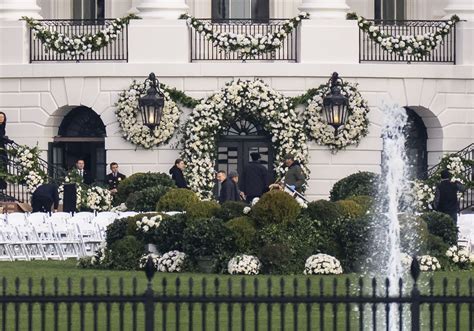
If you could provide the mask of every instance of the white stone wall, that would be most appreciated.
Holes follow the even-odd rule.
[[[204,97],[224,86],[225,82],[238,78],[252,79],[260,78],[275,89],[289,96],[297,95],[326,81],[332,71],[336,69],[344,79],[360,83],[360,92],[368,101],[371,109],[369,134],[358,147],[352,147],[333,155],[324,147],[310,143],[310,162],[311,176],[308,195],[312,199],[327,197],[334,182],[345,176],[358,171],[380,171],[380,163],[382,143],[380,136],[382,114],[380,110],[383,103],[412,107],[423,119],[428,129],[429,166],[436,164],[443,153],[460,150],[474,141],[474,80],[471,73],[464,68],[455,66],[405,65],[344,65],[302,64],[216,64],[106,64],[76,63],[68,64],[24,65],[1,67],[2,75],[0,82],[0,111],[6,112],[8,119],[7,134],[20,144],[37,145],[44,151],[57,133],[62,118],[73,106],[84,105],[90,107],[100,115],[106,127],[105,147],[107,151],[107,162],[117,161],[125,174],[143,171],[167,171],[180,152],[172,147],[176,138],[168,145],[152,150],[137,149],[122,138],[114,112],[114,104],[117,100],[119,92],[127,87],[133,79],[143,80],[150,71],[154,71],[162,82],[179,89],[196,98]],[[181,123],[186,120],[184,114]]]

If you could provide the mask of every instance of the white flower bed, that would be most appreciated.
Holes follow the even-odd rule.
[[[362,97],[357,88],[357,84],[352,84],[344,81],[341,94],[347,97],[349,102],[347,109],[348,113],[346,124],[338,129],[337,135],[334,134],[334,128],[326,123],[323,113],[323,100],[328,92],[328,85],[324,84],[319,87],[306,108],[304,115],[305,124],[309,137],[319,144],[328,146],[334,153],[350,145],[358,145],[361,139],[368,134],[369,119],[368,118],[369,108],[367,103]]]
[[[143,217],[141,221],[137,221],[136,224],[136,229],[145,233],[149,231],[153,231],[157,228],[159,227],[160,223],[163,219],[161,215],[157,215],[150,218],[146,216]]]
[[[148,260],[149,257],[151,256],[155,269],[158,269],[159,264],[159,260],[161,256],[157,254],[151,253],[149,254],[145,254],[140,258],[139,263],[139,267],[140,269],[144,269]]]
[[[208,198],[212,196],[212,190],[214,186],[214,171],[216,143],[216,137],[229,125],[230,121],[240,116],[247,117],[253,117],[261,123],[266,131],[272,136],[272,142],[276,152],[274,165],[277,176],[284,176],[286,169],[283,164],[283,158],[285,154],[293,154],[296,160],[300,161],[304,173],[308,178],[309,172],[307,167],[308,155],[308,149],[302,123],[294,110],[283,95],[275,91],[260,80],[248,81],[237,80],[226,84],[224,88],[203,101],[195,107],[186,124],[183,142],[183,150],[181,155],[187,164],[186,173],[189,186],[202,198]]]
[[[325,254],[321,254],[312,255],[306,260],[304,274],[307,275],[320,274],[327,275],[331,274],[335,275],[344,273],[339,260],[332,256]]]
[[[148,149],[165,143],[169,141],[178,127],[181,112],[174,101],[170,97],[169,93],[164,89],[165,105],[164,103],[162,118],[158,126],[151,133],[149,127],[145,126],[141,121],[138,106],[138,99],[145,95],[150,86],[148,81],[146,83],[138,83],[134,81],[127,90],[125,90],[119,95],[119,99],[116,105],[116,113],[118,121],[123,132],[123,137],[131,143]]]
[[[437,258],[429,255],[423,255],[418,257],[418,261],[420,265],[420,270],[424,272],[435,271],[441,270],[441,266]]]
[[[158,262],[158,266],[157,270],[161,272],[179,272],[183,271],[184,264],[186,259],[186,254],[175,250],[166,253],[161,257],[159,258]]]
[[[260,272],[261,267],[261,263],[259,259],[255,256],[242,254],[243,255],[238,255],[229,260],[227,267],[229,275],[230,274],[256,275]]]
[[[470,264],[474,263],[474,255],[471,255],[467,249],[465,248],[459,249],[459,247],[455,245],[453,245],[446,251],[446,255],[453,263],[457,265],[461,268],[469,268]]]
[[[87,207],[95,211],[106,211],[111,210],[113,197],[110,190],[98,186],[94,186],[90,188],[86,191],[87,196],[86,201]],[[79,185],[77,185],[77,191],[80,192]]]

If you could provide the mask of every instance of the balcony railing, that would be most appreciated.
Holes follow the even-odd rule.
[[[287,19],[271,19],[265,22],[257,22],[245,19],[225,19],[221,20],[209,19],[199,19],[199,20],[212,26],[213,31],[220,33],[225,32],[238,34],[265,35],[279,31],[281,26]],[[226,52],[215,46],[194,28],[190,28],[191,48],[191,62],[198,61],[220,61],[242,61],[241,55],[235,51]],[[275,51],[259,55],[252,58],[245,59],[245,61],[278,61],[297,62],[297,45],[298,26],[290,33],[283,39],[281,47]]]
[[[89,61],[128,61],[128,25],[125,25],[122,31],[115,40],[111,42],[105,47],[97,51],[74,57],[69,56],[65,54],[61,54],[45,48],[40,40],[34,38],[32,30],[30,28],[30,62],[59,61],[68,61],[72,62]],[[96,34],[105,28],[115,20],[113,19],[91,19],[87,20],[38,20],[44,25],[49,26],[51,31],[57,31],[68,36],[90,34]]]
[[[448,35],[444,36],[442,43],[434,48],[429,54],[420,58],[408,55],[402,56],[394,53],[390,53],[382,48],[378,43],[371,39],[366,32],[359,30],[359,62],[404,62],[409,63],[413,62],[449,63],[456,64],[456,27],[455,25]],[[433,32],[448,21],[420,20],[366,20],[373,23],[379,27],[381,32],[391,36],[402,35],[422,35],[426,33]]]

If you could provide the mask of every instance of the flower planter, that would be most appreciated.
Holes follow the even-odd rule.
[[[214,259],[210,256],[201,256],[196,258],[197,266],[199,271],[205,273],[212,273],[214,265]]]
[[[145,247],[145,251],[149,253],[158,254],[158,252],[157,248],[155,244],[146,244]]]

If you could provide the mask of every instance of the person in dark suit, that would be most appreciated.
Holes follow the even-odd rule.
[[[0,169],[4,174],[8,173],[8,169],[7,167],[8,161],[8,157],[7,153],[5,149],[8,142],[11,142],[6,135],[6,126],[7,118],[5,113],[4,112],[0,112]],[[7,187],[7,183],[3,178],[1,179],[0,180],[0,190],[5,190]]]
[[[118,186],[120,182],[126,178],[126,176],[122,174],[118,171],[119,166],[116,162],[112,162],[110,165],[111,174],[110,172],[106,177],[108,188],[111,192],[114,195],[117,191]]]
[[[75,171],[78,175],[82,177],[83,181],[83,183],[88,185],[92,184],[93,180],[91,175],[90,175],[88,171],[85,170],[85,163],[83,159],[78,159],[76,163],[76,166]]]
[[[250,154],[252,160],[249,164],[245,166],[243,172],[240,182],[240,188],[242,192],[246,195],[246,200],[249,204],[255,197],[260,197],[266,192],[268,187],[267,178],[267,170],[260,162],[261,155],[255,152]]]
[[[32,196],[31,202],[32,206],[32,212],[51,212],[52,205],[54,212],[57,212],[59,202],[58,185],[50,183],[48,184],[43,184],[38,187],[34,192]]]
[[[185,168],[185,164],[183,160],[181,159],[176,159],[174,165],[169,171],[170,174],[175,183],[178,188],[188,188],[188,185],[183,173],[183,171]]]
[[[218,200],[221,204],[227,201],[240,201],[240,193],[238,187],[236,183],[232,178],[239,175],[235,172],[230,172],[228,178],[225,171],[219,171],[217,174],[217,179],[221,184],[221,186]]]
[[[457,215],[459,207],[457,194],[464,191],[464,187],[460,182],[451,182],[451,173],[447,170],[443,170],[441,173],[441,180],[436,189],[435,193],[435,197],[433,203],[434,210],[444,213],[450,216],[453,220],[455,225],[457,225]]]

